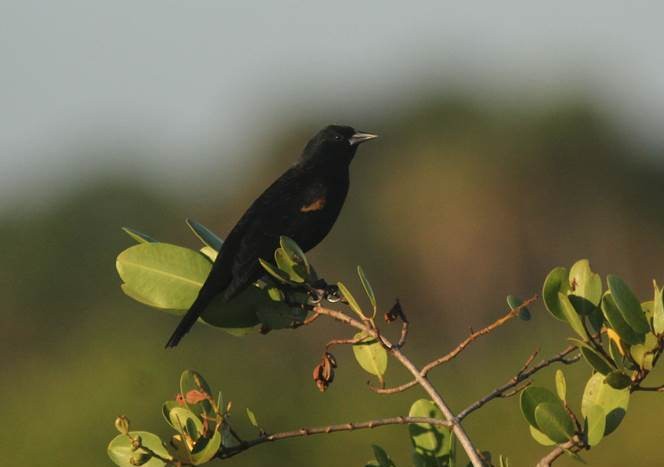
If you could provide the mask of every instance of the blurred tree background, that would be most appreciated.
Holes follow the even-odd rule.
[[[199,324],[174,352],[162,348],[177,320],[137,304],[122,294],[114,267],[115,255],[132,242],[119,228],[129,224],[162,240],[194,246],[196,242],[182,221],[187,215],[203,221],[223,236],[254,197],[292,161],[313,128],[303,123],[278,129],[278,135],[248,156],[256,163],[242,175],[241,189],[231,192],[212,182],[189,196],[186,187],[150,190],[138,177],[91,175],[85,182],[49,199],[46,207],[26,211],[19,204],[2,212],[0,235],[6,250],[0,268],[3,299],[1,396],[8,423],[2,425],[0,438],[8,442],[4,457],[8,465],[109,465],[104,448],[115,432],[111,421],[121,412],[128,415],[137,429],[165,430],[158,404],[176,394],[179,371],[191,367],[200,371],[233,402],[239,419],[246,405],[253,408],[268,431],[405,413],[418,389],[395,396],[375,396],[368,391],[348,349],[338,350],[339,377],[327,394],[318,393],[309,376],[327,338],[344,329],[323,320],[303,329],[237,338]],[[599,273],[619,272],[644,296],[649,296],[652,276],[662,280],[663,251],[659,246],[664,230],[659,201],[664,198],[661,167],[650,157],[655,150],[629,144],[594,106],[583,100],[562,100],[539,106],[494,109],[461,95],[433,96],[426,105],[404,107],[387,118],[363,122],[361,127],[379,132],[383,138],[363,149],[352,165],[352,188],[345,210],[329,238],[310,255],[322,274],[330,280],[353,278],[355,264],[363,264],[385,308],[398,296],[413,321],[409,350],[418,362],[448,350],[473,327],[489,322],[505,309],[504,297],[511,292],[525,297],[537,291],[551,267],[588,256]],[[435,371],[432,377],[457,410],[510,377],[537,345],[545,356],[558,349],[567,327],[551,319],[538,304],[532,322],[518,322],[479,342],[450,365]],[[258,448],[228,461],[229,465],[360,465],[371,456],[369,442],[376,441],[387,447],[400,466],[409,464],[405,426],[289,441]],[[655,393],[635,396],[627,419],[611,440],[586,456],[593,465],[627,465],[638,456],[640,466],[661,463],[661,402]],[[545,450],[531,440],[514,398],[494,402],[466,421],[473,438],[482,448],[509,455],[516,465],[528,464]],[[586,365],[568,370],[573,398],[580,396]],[[535,377],[539,384],[552,387],[552,369]],[[407,377],[399,369],[388,373],[388,383],[402,382]]]

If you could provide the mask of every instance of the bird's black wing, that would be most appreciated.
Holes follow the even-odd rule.
[[[298,210],[302,203],[302,197],[305,192],[309,177],[298,166],[294,166],[286,172],[276,181],[256,200],[238,223],[229,236],[229,240],[233,241],[237,230],[238,242],[224,260],[232,262],[232,280],[224,292],[224,298],[228,301],[261,275],[262,269],[258,261],[259,257],[272,262],[274,251],[279,245],[279,239],[281,235],[291,236],[300,224],[298,220]]]

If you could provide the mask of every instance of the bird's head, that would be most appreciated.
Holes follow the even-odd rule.
[[[370,133],[358,131],[349,126],[333,125],[329,125],[318,132],[309,142],[303,151],[302,158],[305,161],[314,161],[323,163],[342,164],[348,164],[352,159],[356,151],[358,146],[362,143],[378,137],[377,135]]]

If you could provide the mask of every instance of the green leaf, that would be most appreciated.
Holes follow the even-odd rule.
[[[211,247],[207,246],[205,246],[200,249],[200,252],[204,255],[213,263],[214,263],[218,255],[218,252]]]
[[[658,338],[650,332],[644,335],[644,342],[641,344],[632,345],[629,350],[630,353],[635,362],[643,369],[648,371],[652,370],[655,352],[659,346]]]
[[[160,307],[146,298],[142,296],[130,288],[128,284],[122,283],[120,286],[123,293],[134,300],[145,305],[156,308]],[[175,310],[163,309],[163,311],[169,312],[176,315],[182,315],[182,310]]]
[[[604,434],[606,436],[616,429],[624,417],[629,403],[630,393],[629,389],[617,390],[604,383],[604,376],[596,372],[588,381],[585,388],[582,400],[581,411],[584,417],[588,417],[589,411],[589,407],[594,404],[602,408],[606,416],[606,426]]]
[[[364,272],[362,267],[358,265],[357,268],[357,272],[363,287],[372,307],[373,311],[373,317],[375,317],[377,310],[377,302],[374,291],[369,281]]]
[[[574,309],[579,315],[584,316],[589,316],[597,309],[595,305],[588,300],[582,297],[571,294],[568,298]]]
[[[246,408],[246,410],[247,416],[250,422],[254,427],[259,428],[259,427],[256,416],[255,415],[253,411],[248,408]]]
[[[254,286],[249,286],[231,301],[225,301],[221,294],[215,297],[206,308],[201,315],[201,320],[207,324],[215,327],[219,327],[230,334],[240,336],[257,332],[257,326],[260,322],[257,316],[258,311],[264,309],[272,309],[283,305],[272,301],[265,292]]]
[[[570,339],[579,349],[583,357],[590,366],[595,370],[604,375],[610,373],[614,368],[610,362],[600,353],[592,347],[584,342],[574,339]]]
[[[300,271],[296,270],[297,263],[288,254],[283,248],[276,248],[274,255],[275,262],[277,266],[283,273],[287,274],[290,281],[300,284],[305,282],[306,274],[302,274]]]
[[[613,371],[606,376],[604,382],[609,385],[613,388],[619,390],[627,388],[631,386],[631,380],[628,375],[621,371]]]
[[[286,329],[292,329],[294,326],[303,322],[307,315],[308,311],[297,306],[292,307],[282,302],[275,302],[271,301],[271,307],[259,308],[256,312],[257,317],[267,330]],[[291,295],[290,298],[295,301],[298,296]]]
[[[280,236],[280,246],[289,257],[294,264],[293,268],[299,276],[306,280],[310,277],[310,266],[305,254],[297,243],[289,237],[284,236]]]
[[[278,282],[288,284],[292,284],[288,274],[275,267],[270,263],[259,257],[259,263],[267,273],[278,281]]]
[[[342,283],[338,281],[337,285],[340,291],[350,307],[363,321],[366,317],[362,311],[359,305],[355,299],[346,286]]]
[[[555,403],[544,402],[537,405],[534,412],[536,422],[539,430],[552,440],[558,443],[563,443],[570,439],[574,434],[574,425],[572,420],[559,401]]]
[[[602,284],[601,277],[590,269],[590,265],[588,259],[581,259],[574,264],[570,269],[569,274],[569,280],[572,292],[576,296],[582,297],[590,302],[595,306],[599,305],[602,295]]]
[[[185,310],[189,308],[195,299],[211,268],[210,262],[200,253],[189,249],[165,243],[140,243],[122,252],[117,258],[116,267],[121,278],[128,288],[156,307],[168,309]]]
[[[508,305],[512,310],[516,309],[523,304],[523,300],[519,298],[512,295],[508,295],[506,300]],[[524,321],[530,321],[531,317],[530,311],[526,308],[524,308],[519,311],[519,318]]]
[[[657,336],[661,336],[664,332],[664,298],[663,300],[664,289],[659,290],[655,284],[655,295],[653,309],[653,331]]]
[[[168,419],[170,426],[181,433],[185,432],[194,440],[198,439],[203,433],[203,426],[201,420],[190,410],[181,406],[171,407],[168,413],[169,418]]]
[[[113,439],[109,444],[107,450],[108,455],[115,464],[121,467],[134,467],[130,461],[135,454],[128,436],[120,434]],[[143,445],[162,457],[168,459],[172,458],[166,446],[158,436],[152,433],[143,431],[130,431],[129,435],[134,438],[140,435]],[[166,465],[163,461],[153,457],[148,462],[142,465],[149,467],[158,467]]]
[[[589,337],[584,327],[581,319],[578,314],[573,307],[567,296],[559,292],[559,300],[560,308],[565,318],[568,323],[577,334],[584,340],[588,340]]]
[[[122,230],[126,233],[132,238],[139,243],[155,243],[158,241],[148,235],[128,227],[122,227]]]
[[[546,435],[533,426],[529,424],[530,433],[534,440],[540,444],[546,446],[552,446],[558,443],[552,440]]]
[[[588,319],[592,328],[595,333],[601,332],[604,322],[604,316],[600,308],[597,307],[589,314]]]
[[[631,345],[642,343],[645,340],[643,334],[636,333],[627,323],[620,312],[612,296],[610,293],[606,293],[602,300],[602,311],[609,324],[615,331],[617,333],[621,340]]]
[[[557,369],[555,375],[556,390],[559,398],[564,402],[566,398],[566,379],[564,373],[561,369]]]
[[[388,363],[388,359],[387,352],[383,346],[373,337],[369,336],[362,332],[355,334],[354,338],[361,341],[353,345],[354,356],[362,368],[369,373],[377,376],[381,380],[386,371]]]
[[[372,447],[377,464],[380,467],[394,467],[394,463],[383,448],[377,445],[373,444],[372,443]]]
[[[192,459],[195,465],[201,465],[207,463],[215,457],[221,447],[222,441],[222,433],[218,431],[215,431],[211,437],[199,437],[196,441],[194,448],[191,453],[192,455]]]
[[[521,411],[528,423],[532,426],[538,428],[537,422],[535,416],[535,410],[538,405],[542,403],[556,403],[560,404],[560,401],[557,396],[547,389],[541,387],[529,386],[521,392],[520,399],[520,405]]]
[[[199,391],[213,398],[211,389],[203,377],[196,371],[188,369],[181,373],[180,382],[180,389],[181,393],[185,398],[186,407],[195,414],[202,417],[203,416],[214,417],[214,413],[212,405],[209,400],[202,400],[195,403],[190,403],[187,399],[187,395],[192,391]]]
[[[454,443],[452,433],[447,427],[420,423],[408,425],[411,441],[415,449],[414,459],[418,465],[429,466],[449,465],[454,449]],[[431,400],[421,399],[413,403],[409,411],[409,417],[427,417],[440,419],[444,419],[444,416]]]
[[[220,251],[223,242],[221,238],[220,238],[209,229],[208,228],[192,219],[186,219],[186,223],[203,244],[208,246],[218,252]]]
[[[613,360],[616,364],[618,369],[622,369],[624,366],[624,358],[619,349],[615,341],[609,338],[608,344],[609,354]]]
[[[563,267],[557,267],[548,274],[544,282],[542,293],[543,302],[548,311],[556,318],[562,321],[566,321],[566,319],[560,302],[559,293],[566,295],[569,291],[568,270]]]
[[[590,446],[597,446],[604,436],[606,425],[606,415],[602,407],[592,403],[587,405],[586,410],[586,414],[584,420],[584,432],[587,442]]]
[[[640,303],[632,291],[622,279],[614,275],[607,275],[607,282],[613,298],[622,316],[629,326],[638,334],[643,334],[650,331],[650,327],[646,319]]]

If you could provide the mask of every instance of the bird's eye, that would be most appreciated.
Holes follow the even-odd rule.
[[[342,139],[343,139],[341,135],[335,135],[334,140],[337,141],[342,141]]]

